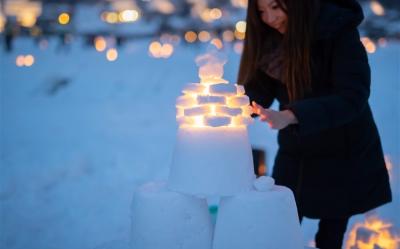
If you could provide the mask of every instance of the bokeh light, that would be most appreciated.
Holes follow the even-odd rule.
[[[235,42],[234,47],[233,46],[235,53],[240,54],[242,53],[243,49],[244,45],[243,47],[243,42],[237,41],[239,42]]]
[[[370,7],[374,14],[380,16],[386,15],[385,14],[385,10],[384,8],[381,4],[381,3],[375,0],[372,0],[370,3]]]
[[[380,47],[386,47],[387,46],[387,42],[386,38],[382,37],[378,39],[378,43]]]
[[[246,29],[246,22],[244,21],[238,21],[235,26],[237,31],[241,33],[245,33]]]
[[[139,13],[138,11],[133,9],[134,10],[125,10],[119,13],[119,21],[122,22],[133,22],[137,21],[139,17]]]
[[[24,64],[25,58],[23,55],[19,55],[18,57],[17,55],[16,61],[16,65],[19,67],[23,67],[25,63]]]
[[[221,40],[219,38],[216,38],[212,39],[210,43],[216,47],[217,49],[221,49],[223,48],[223,44]]]
[[[227,30],[223,32],[222,36],[224,41],[227,42],[232,42],[235,38],[233,31],[229,30]]]
[[[207,31],[201,31],[198,35],[198,39],[202,42],[206,42],[210,40],[211,38],[211,36],[209,32]]]
[[[151,57],[158,58],[168,58],[173,54],[174,50],[174,48],[172,44],[168,43],[161,44],[161,43],[157,41],[154,41],[150,43],[149,48],[149,54]]]
[[[35,63],[35,59],[33,55],[29,54],[27,55],[20,55],[16,57],[16,61],[15,61],[17,66],[20,67],[30,67]]]
[[[101,52],[105,50],[107,46],[107,43],[104,37],[100,36],[97,36],[94,40],[95,45],[95,49],[99,52]]]
[[[368,53],[375,53],[376,49],[376,45],[375,44],[370,38],[366,37],[362,37],[361,40],[365,48]]]
[[[117,60],[118,56],[118,52],[115,48],[111,48],[107,50],[106,57],[108,61],[113,61]]]
[[[30,55],[25,56],[24,61],[24,65],[27,67],[29,67],[33,65],[35,61],[35,60],[34,56],[29,54]]]
[[[195,32],[191,31],[187,31],[185,34],[185,40],[190,43],[192,43],[196,41],[197,39],[197,34]]]
[[[18,24],[19,22],[21,26],[29,28],[33,27],[36,23],[37,19],[37,16],[32,12],[26,11],[28,12],[23,12],[18,15],[17,18]]]
[[[58,22],[62,25],[67,25],[70,21],[70,16],[69,14],[64,12],[65,13],[61,13],[58,17]]]

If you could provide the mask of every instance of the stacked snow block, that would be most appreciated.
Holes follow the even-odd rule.
[[[216,83],[209,85],[198,83],[189,83],[182,91],[184,95],[177,98],[176,103],[177,112],[176,113],[178,124],[181,126],[194,126],[213,127],[236,126],[246,126],[252,122],[251,116],[251,109],[248,96],[244,95],[244,90],[243,86],[224,83]]]

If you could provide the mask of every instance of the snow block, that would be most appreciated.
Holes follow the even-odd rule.
[[[214,236],[213,249],[240,249],[247,248],[256,249],[277,248],[304,249],[302,234],[298,217],[297,210],[293,194],[288,188],[276,185],[270,190],[261,192],[254,190],[230,197],[226,197],[222,198],[220,203]]]
[[[213,232],[213,227],[206,199],[202,199],[170,191],[166,187],[166,182],[150,182],[137,189],[134,193],[131,208],[131,233],[130,240],[132,249],[211,249]]]
[[[195,122],[194,118],[190,117],[183,116],[179,116],[178,118],[177,116],[177,122],[179,126],[184,125],[194,125],[195,123]]]
[[[226,97],[222,96],[197,96],[197,101],[199,105],[204,104],[217,104],[226,105]]]
[[[214,127],[227,126],[231,123],[231,119],[230,117],[218,116],[207,116],[205,117],[204,118],[204,125]]]
[[[221,95],[232,96],[237,94],[237,90],[235,85],[231,84],[216,84],[214,85],[210,85],[209,90],[210,94],[217,95]]]
[[[213,77],[209,78],[205,77],[200,77],[201,79],[201,83],[209,86],[211,85],[220,84],[228,84],[230,83],[226,80],[218,78]]]
[[[177,107],[181,107],[183,108],[192,106],[197,105],[197,100],[191,96],[189,95],[179,96],[176,100],[176,105]]]
[[[188,94],[199,94],[203,92],[206,88],[206,86],[199,83],[189,83],[185,85],[182,91],[183,93]]]
[[[240,107],[244,106],[249,105],[249,97],[245,95],[241,95],[243,96],[235,96],[228,98],[228,100],[227,102],[229,107]]]
[[[236,116],[242,114],[242,109],[240,108],[232,108],[225,106],[216,106],[216,108],[215,109],[217,114],[225,115],[230,116]]]
[[[243,85],[241,85],[235,84],[237,90],[237,94],[240,95],[244,95],[245,94],[245,90]]]
[[[182,108],[177,107],[176,110],[176,116],[179,117],[183,116],[184,114],[184,109]]]
[[[266,176],[262,176],[258,178],[253,182],[253,184],[254,188],[258,191],[267,191],[272,189],[275,183],[274,179],[272,177]]]
[[[245,106],[241,107],[242,111],[242,115],[245,116],[246,116],[250,117],[253,112],[253,110],[251,106],[249,105],[250,106]]]
[[[228,196],[252,189],[252,185],[255,178],[252,155],[246,127],[179,127],[169,177],[168,186],[172,190],[188,194],[206,196]]]
[[[251,117],[237,116],[236,117],[232,117],[232,121],[233,125],[238,126],[245,126],[249,125],[253,123],[253,119]]]
[[[211,110],[210,111],[210,106],[199,106],[197,107],[189,108],[184,110],[184,115],[187,116],[194,116],[205,115],[209,114]]]

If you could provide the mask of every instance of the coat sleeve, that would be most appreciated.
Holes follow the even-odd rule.
[[[356,118],[368,104],[368,100],[370,92],[370,69],[365,49],[361,43],[359,34],[357,28],[353,28],[342,32],[336,39],[334,43],[332,59],[332,65],[333,89],[332,94],[320,97],[305,99],[293,102],[286,107],[292,111],[298,120],[297,131],[300,135],[306,135],[346,124]]]
[[[250,98],[250,104],[253,100],[265,108],[269,108],[276,96],[275,88],[273,82],[259,69],[257,69],[254,76],[244,85],[246,95]]]

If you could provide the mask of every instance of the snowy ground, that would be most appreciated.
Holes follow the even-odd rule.
[[[108,62],[103,54],[92,49],[84,48],[79,40],[74,42],[69,53],[55,53],[56,41],[51,41],[47,50],[42,51],[27,40],[18,40],[13,53],[0,52],[1,131],[0,172],[0,248],[15,249],[89,249],[116,239],[122,249],[130,231],[129,208],[133,191],[138,185],[147,181],[166,178],[174,144],[176,131],[174,102],[184,84],[198,81],[195,57],[206,51],[204,47],[178,47],[172,57],[167,60],[152,59],[147,54],[147,41],[127,45],[119,51],[119,59],[115,62]],[[400,208],[400,168],[400,100],[400,44],[391,44],[369,56],[373,72],[373,83],[370,101],[382,139],[385,153],[390,156],[393,166],[393,188],[396,193],[394,202],[378,210],[380,216],[400,227],[400,216],[394,212]],[[269,166],[277,149],[276,133],[260,123],[256,123],[250,129],[251,144],[267,150]],[[239,62],[239,55],[227,49],[228,62],[225,66],[225,78],[234,83]],[[32,53],[36,59],[34,66],[21,68],[15,65],[16,55]],[[307,243],[312,240],[317,222],[305,219],[303,227]],[[50,95],[51,83],[58,79],[69,81],[68,85]],[[361,220],[364,216],[357,216],[351,221]]]

